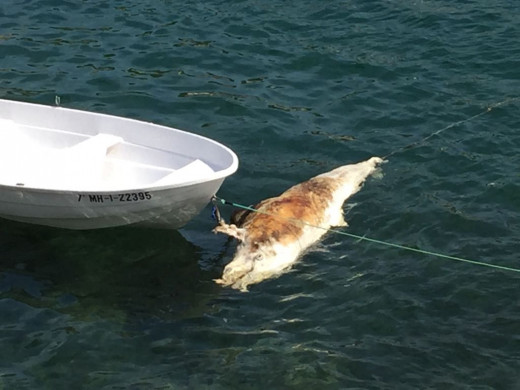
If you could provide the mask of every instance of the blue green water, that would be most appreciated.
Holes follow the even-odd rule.
[[[219,140],[237,152],[242,166],[223,184],[219,196],[246,205],[281,192],[293,184],[339,165],[393,152],[380,179],[370,179],[346,207],[350,233],[518,269],[520,242],[520,122],[518,97],[520,89],[520,13],[517,2],[506,0],[433,0],[229,1],[3,0],[0,5],[0,98],[51,104],[59,94],[62,106],[137,118],[184,129]],[[0,389],[520,389],[520,274],[441,259],[330,234],[288,273],[255,286],[246,294],[223,288],[213,282],[233,255],[224,238],[211,234],[210,208],[178,232],[131,229],[77,232],[0,221]],[[400,148],[440,132],[410,150]],[[487,113],[488,106],[505,101]]]

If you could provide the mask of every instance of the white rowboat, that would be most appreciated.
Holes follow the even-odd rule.
[[[176,129],[136,120],[102,114],[0,99],[0,217],[23,222],[72,229],[91,229],[136,224],[178,229],[198,214],[208,203],[227,177],[238,169],[238,158],[232,150],[211,139]]]

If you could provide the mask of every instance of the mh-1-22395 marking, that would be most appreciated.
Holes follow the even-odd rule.
[[[123,202],[134,202],[150,200],[152,199],[152,194],[149,192],[127,192],[129,193],[107,194],[78,194],[78,202],[100,203]]]

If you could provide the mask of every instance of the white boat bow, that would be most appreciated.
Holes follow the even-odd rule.
[[[72,229],[89,229],[134,224],[141,224],[178,229],[199,213],[218,190],[226,178],[238,169],[238,158],[232,150],[211,139],[173,128],[127,118],[63,108],[4,100],[0,100],[0,197],[0,217],[18,221]]]

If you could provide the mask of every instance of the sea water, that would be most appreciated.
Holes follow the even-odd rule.
[[[369,180],[346,208],[349,233],[407,246],[520,269],[518,256],[520,231],[519,158],[520,25],[518,5],[512,1],[383,0],[279,1],[102,1],[4,0],[0,5],[0,98],[54,105],[57,95],[62,106],[142,119],[195,132],[228,145],[240,156],[240,171],[225,181],[218,196],[245,206],[282,192],[289,186],[337,166],[391,154],[380,178]],[[211,233],[210,207],[179,232],[121,228],[98,231],[69,231],[0,221],[0,389],[520,389],[520,309],[518,295],[520,274],[394,248],[330,233],[288,273],[251,287],[249,294],[223,288],[213,283],[233,254],[233,244]],[[222,207],[221,212],[227,218],[231,210]]]

